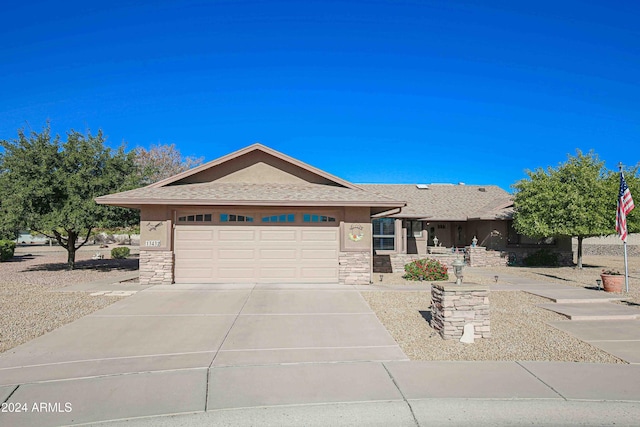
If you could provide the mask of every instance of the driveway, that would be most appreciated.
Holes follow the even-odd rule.
[[[217,366],[319,362],[407,360],[404,354],[357,291],[341,285],[173,285],[154,287],[124,299],[110,306],[0,355],[0,385],[149,371]]]
[[[223,405],[229,381],[240,376],[278,375],[278,368],[287,364],[307,364],[329,362],[397,361],[408,359],[374,314],[356,289],[338,285],[172,285],[150,288],[0,355],[0,400],[38,402],[58,401],[61,395],[78,412],[95,411],[98,405],[86,400],[88,395],[96,402],[115,394],[126,401],[136,403],[134,414],[124,411],[121,416],[163,413],[188,409],[203,410],[206,393],[189,393],[190,390],[207,388],[207,383],[221,385],[220,389],[211,386],[212,396],[219,392],[220,399],[208,399],[217,406]],[[86,420],[117,418],[117,413],[111,413]],[[152,392],[150,407],[145,408],[145,396]],[[162,390],[166,401],[157,402],[158,390]],[[233,369],[251,366],[251,370]],[[38,414],[37,424],[44,421]],[[51,415],[57,421],[61,414]]]

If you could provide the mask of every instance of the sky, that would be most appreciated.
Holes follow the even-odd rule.
[[[111,146],[148,147],[152,144],[175,144],[183,155],[213,159],[258,142],[354,183],[456,183],[497,185],[511,192],[510,186],[538,167],[556,166],[578,150],[596,152],[609,169],[640,163],[640,1],[597,1],[429,0],[323,1],[160,1],[59,2],[28,1],[5,3],[0,21],[0,139],[14,139],[18,129],[40,132],[49,121],[53,133],[64,135],[68,130],[104,132]]]

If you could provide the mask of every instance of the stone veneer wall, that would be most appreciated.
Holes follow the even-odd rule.
[[[496,251],[489,251],[484,247],[477,246],[475,247],[465,247],[465,258],[466,264],[472,267],[480,267],[503,266],[507,265],[508,260],[506,252]]]
[[[139,280],[141,285],[169,284],[173,284],[173,255],[172,251],[152,251],[140,250],[140,268],[139,266],[140,275]]]
[[[619,245],[599,244],[583,244],[583,255],[596,256],[623,256],[624,250],[622,241],[620,241]],[[631,245],[627,244],[627,253],[628,257],[640,257],[640,245]],[[577,254],[578,248],[576,243],[573,247],[573,251]]]
[[[489,291],[487,286],[474,284],[432,283],[432,314],[431,325],[440,335],[444,339],[460,339],[463,334],[464,325],[470,323],[474,325],[474,338],[491,338],[490,328]]]
[[[370,252],[339,252],[339,283],[348,285],[359,284],[369,285],[371,281],[371,256]]]

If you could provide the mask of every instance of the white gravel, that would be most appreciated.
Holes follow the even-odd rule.
[[[3,352],[113,303],[122,298],[110,296],[92,296],[84,292],[51,292],[54,290],[77,284],[88,283],[137,269],[138,259],[114,260],[109,259],[91,260],[92,252],[86,251],[78,253],[76,258],[78,269],[71,271],[65,270],[66,252],[52,251],[25,256],[26,250],[21,250],[22,255],[15,256],[11,261],[0,263],[0,352]]]

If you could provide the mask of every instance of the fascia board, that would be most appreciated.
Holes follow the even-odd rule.
[[[373,207],[380,207],[399,208],[405,206],[396,202],[362,201],[318,201],[274,200],[221,200],[199,199],[144,199],[144,200],[113,198],[96,198],[95,201],[99,204],[119,206],[128,205],[142,206],[143,205],[190,205],[213,206],[221,205],[224,206],[232,205],[241,206],[326,206]]]

